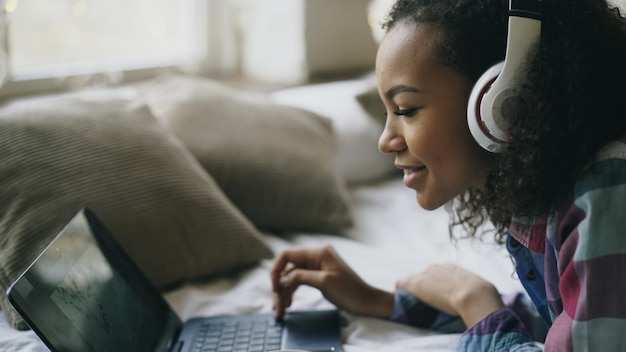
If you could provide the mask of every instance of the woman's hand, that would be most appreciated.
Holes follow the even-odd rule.
[[[492,312],[505,307],[498,292],[492,284],[475,274],[453,264],[432,265],[421,273],[414,274],[397,282],[397,287],[410,292],[425,303],[433,307],[452,315],[460,315],[468,328]]]
[[[393,308],[394,298],[393,293],[386,292],[375,288],[366,283],[340,258],[332,247],[325,246],[316,248],[299,248],[285,250],[277,256],[271,272],[271,277],[273,289],[275,317],[279,319],[283,317],[286,309],[291,305],[293,293],[299,285],[308,285],[319,289],[328,300],[339,308],[353,313],[388,318]]]

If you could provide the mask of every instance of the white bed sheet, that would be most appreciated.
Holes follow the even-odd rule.
[[[331,244],[356,272],[368,282],[381,288],[392,290],[396,281],[433,263],[453,262],[477,273],[494,283],[501,293],[509,293],[523,289],[513,275],[513,266],[503,247],[478,241],[462,240],[453,245],[448,237],[448,214],[442,209],[434,211],[423,211],[416,203],[414,192],[405,188],[399,177],[369,185],[363,185],[352,188],[356,225],[349,235],[344,237],[321,234],[294,234],[280,237],[268,234],[268,241],[276,251],[291,246],[311,246]],[[270,311],[272,305],[269,272],[272,262],[268,260],[253,268],[247,269],[232,276],[216,278],[207,282],[190,284],[165,294],[166,299],[183,319],[203,315],[249,312]],[[342,313],[343,321],[342,335],[344,352],[393,351],[452,351],[459,334],[444,335],[400,325],[387,321]],[[3,313],[0,312],[0,351],[18,351],[35,352],[47,350],[32,331],[20,332],[10,328]],[[292,309],[319,309],[332,307],[317,290],[302,286],[295,294]]]

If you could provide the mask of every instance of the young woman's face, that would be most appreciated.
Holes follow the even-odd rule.
[[[396,154],[396,166],[404,171],[404,184],[417,192],[417,201],[424,209],[436,209],[471,186],[482,187],[491,157],[489,152],[482,150],[472,138],[466,122],[466,109],[472,83],[457,71],[436,62],[434,58],[434,49],[440,34],[438,29],[428,24],[416,24],[410,21],[402,21],[389,30],[379,48],[376,64],[376,72],[379,93],[385,105],[387,112],[385,128],[379,140],[379,149],[383,152]]]

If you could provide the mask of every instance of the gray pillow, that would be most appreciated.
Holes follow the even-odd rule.
[[[154,82],[154,86],[147,89],[144,96],[153,113],[179,137],[208,172],[212,175],[228,197],[258,228],[278,233],[290,231],[314,232],[340,234],[353,224],[347,187],[334,163],[335,141],[329,120],[306,110],[272,103],[267,96],[258,96],[246,91],[231,88],[212,80],[186,76],[175,76]]]
[[[0,248],[0,306],[15,327],[27,327],[8,303],[5,294],[8,287],[81,207],[89,207],[97,214],[141,269],[159,289],[180,283],[248,265],[272,256],[272,252],[254,226],[238,211],[176,137],[166,132],[145,107],[130,108],[122,101],[96,103],[70,99],[0,109]]]
[[[386,109],[382,100],[380,97],[377,89],[375,77],[367,77],[364,79],[369,81],[369,87],[367,87],[362,91],[355,96],[357,100],[364,110],[368,112],[371,117],[380,122],[384,126],[386,118],[385,113]]]
[[[383,116],[384,108],[376,91],[375,83],[368,77],[356,79],[313,84],[284,89],[271,93],[272,100],[277,103],[303,108],[328,118],[332,121],[334,134],[338,147],[335,160],[343,179],[349,184],[355,185],[377,182],[392,175],[397,174],[398,170],[394,165],[395,155],[381,153],[378,149],[378,141],[385,123],[379,119]],[[380,104],[377,117],[370,116],[371,112],[358,99],[365,91],[369,92],[372,87]]]

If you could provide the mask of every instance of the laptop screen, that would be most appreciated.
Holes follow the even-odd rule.
[[[80,351],[150,351],[165,350],[173,331],[180,327],[180,321],[160,295],[138,270],[119,245],[114,241],[101,223],[87,210],[80,211],[15,284],[10,291],[9,297],[16,308],[35,331],[45,337],[44,342],[53,350]]]

